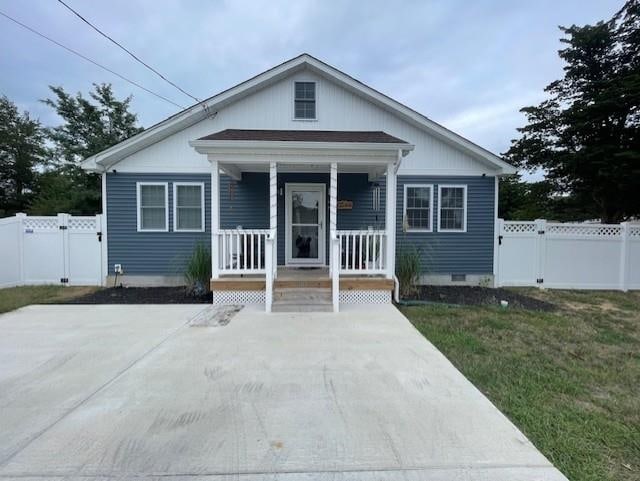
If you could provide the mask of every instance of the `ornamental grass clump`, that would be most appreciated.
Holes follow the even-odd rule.
[[[190,294],[197,298],[205,295],[209,292],[209,282],[211,278],[211,254],[208,248],[203,244],[199,243],[195,247],[188,261],[185,269],[184,276],[187,282],[187,288]]]
[[[405,298],[413,296],[417,293],[418,283],[420,279],[421,271],[421,259],[420,254],[415,247],[403,249],[398,255],[396,267],[396,273],[400,286],[400,297]]]

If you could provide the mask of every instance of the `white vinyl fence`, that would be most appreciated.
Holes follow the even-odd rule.
[[[498,259],[497,286],[533,286],[572,289],[615,289],[619,290],[640,289],[640,224],[580,224],[552,223],[544,220],[528,221],[506,221],[498,219]]]
[[[102,268],[102,216],[71,216],[67,214],[45,217],[29,216],[18,214],[13,217],[0,219],[0,288],[22,285],[51,284],[76,285],[101,285],[103,277]]]

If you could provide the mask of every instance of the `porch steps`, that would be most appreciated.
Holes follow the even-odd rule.
[[[333,309],[330,288],[304,287],[281,287],[275,286],[274,293],[272,311],[275,312],[331,312]]]

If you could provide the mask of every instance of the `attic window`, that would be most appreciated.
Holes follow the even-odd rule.
[[[301,120],[316,120],[316,86],[315,82],[295,82],[294,91],[294,118]]]

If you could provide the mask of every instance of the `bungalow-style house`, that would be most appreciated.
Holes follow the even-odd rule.
[[[491,284],[495,270],[498,176],[515,173],[515,169],[495,155],[333,67],[305,53],[172,116],[137,135],[85,160],[84,169],[102,174],[103,206],[107,229],[103,233],[108,253],[104,272],[120,273],[122,280],[131,285],[165,285],[181,283],[184,265],[198,242],[210,246],[212,254],[212,287],[214,303],[232,304],[263,303],[267,309],[339,309],[340,304],[390,302],[396,285],[395,264],[404,249],[415,248],[420,254],[423,283]]]

